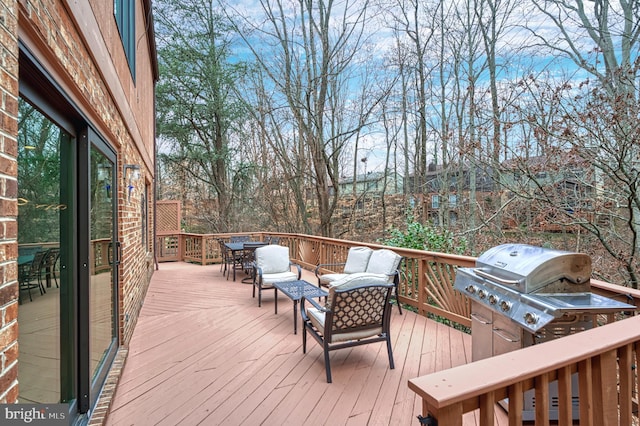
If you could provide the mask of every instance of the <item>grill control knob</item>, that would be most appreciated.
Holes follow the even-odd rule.
[[[527,324],[531,324],[532,325],[537,323],[538,321],[538,316],[533,313],[529,312],[528,312],[524,315],[524,319]]]
[[[487,295],[486,291],[481,289],[481,290],[478,291],[478,295],[481,299],[485,299]]]
[[[468,285],[466,288],[466,289],[470,294],[474,294],[476,292],[476,288],[472,285]]]
[[[512,303],[505,300],[504,300],[500,302],[500,307],[502,310],[502,311],[506,312],[510,311],[511,307],[512,307]]]
[[[499,302],[499,297],[493,294],[492,293],[489,297],[489,300],[490,304],[495,305]]]

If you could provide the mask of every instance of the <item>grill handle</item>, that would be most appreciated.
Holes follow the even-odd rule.
[[[483,270],[479,269],[473,269],[476,274],[484,278],[506,285],[512,285],[516,286],[520,284],[522,280],[509,280],[499,277],[490,274]]]
[[[492,321],[483,317],[483,316],[477,314],[472,312],[470,316],[471,316],[471,318],[485,325],[490,324],[492,324]]]
[[[517,337],[500,328],[494,328],[493,331],[496,335],[505,340],[512,343],[516,343],[520,341],[521,340]]]

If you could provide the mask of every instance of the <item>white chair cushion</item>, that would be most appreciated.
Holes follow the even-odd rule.
[[[342,278],[331,283],[330,288],[331,289],[347,290],[358,286],[365,285],[386,284],[389,282],[387,274],[376,274],[363,272],[365,273],[359,273],[349,274]]]
[[[346,277],[348,277],[348,274],[343,274],[338,273],[334,274],[325,274],[320,276],[319,278],[322,285],[331,285],[333,282],[338,281]]]
[[[383,274],[356,273],[354,274],[349,274],[345,277],[339,280],[335,281],[329,285],[329,293],[327,299],[327,306],[330,306],[331,302],[332,301],[336,290],[348,290],[363,285],[388,284],[389,280],[388,276]]]
[[[276,273],[268,274],[262,274],[262,285],[276,283],[274,282],[293,281],[298,279],[298,274],[291,271]]]
[[[367,268],[365,272],[372,273],[389,275],[394,274],[398,267],[401,260],[401,256],[391,250],[385,249],[375,250],[371,255]]]
[[[255,250],[255,257],[256,265],[262,269],[263,277],[267,274],[273,274],[285,272],[290,272],[289,248],[287,247],[276,245],[269,245],[260,247]]]
[[[359,272],[365,272],[371,256],[373,251],[373,250],[367,247],[353,247],[349,249],[349,250],[346,262],[343,271],[345,274],[349,274]]]

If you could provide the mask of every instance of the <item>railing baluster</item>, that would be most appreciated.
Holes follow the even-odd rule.
[[[618,397],[613,401],[611,395],[617,395],[617,376],[616,361],[617,353],[614,349],[601,354],[593,359],[594,401],[594,421],[595,425],[610,426],[618,425]]]
[[[593,383],[593,374],[591,358],[590,358],[578,363],[578,372],[579,376],[578,380],[579,384],[580,421],[583,426],[594,426],[594,408],[591,402],[594,398]]]
[[[495,417],[495,396],[494,392],[488,392],[485,394],[480,396],[480,426],[490,426],[494,425]]]
[[[521,381],[509,386],[508,397],[508,409],[509,425],[521,425],[523,420],[522,419],[522,413],[524,408],[523,397],[524,393],[523,388],[523,384]]]
[[[535,378],[535,408],[536,424],[545,425],[549,425],[549,381],[548,374],[543,374]]]
[[[632,425],[633,393],[633,376],[634,372],[633,367],[633,356],[632,345],[626,345],[618,350],[618,355],[619,359],[618,364],[619,382],[619,391],[620,395],[619,399],[620,419],[620,425]]]
[[[571,366],[566,366],[558,370],[558,421],[560,426],[564,425],[569,426],[573,424],[573,405],[572,382]]]

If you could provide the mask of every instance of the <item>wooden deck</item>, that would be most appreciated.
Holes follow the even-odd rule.
[[[333,352],[331,356],[333,383],[327,385],[321,348],[310,338],[307,353],[303,355],[301,330],[293,334],[292,302],[279,293],[278,314],[274,314],[273,292],[263,293],[263,306],[258,308],[256,299],[251,297],[252,285],[226,280],[217,265],[205,266],[177,262],[162,263],[154,275],[129,348],[129,352],[106,425],[233,425],[248,424],[283,425],[344,425],[418,425],[417,415],[421,413],[421,401],[407,386],[408,379],[469,362],[471,358],[471,336],[405,310],[402,316],[394,307],[391,328],[396,369],[390,371],[384,343],[367,345]],[[465,419],[465,424],[477,424],[472,412]],[[303,278],[315,283],[312,272],[304,271]]]

